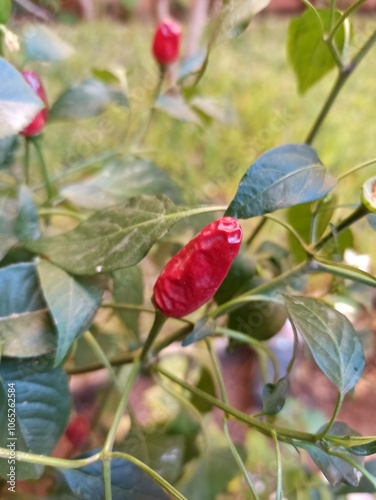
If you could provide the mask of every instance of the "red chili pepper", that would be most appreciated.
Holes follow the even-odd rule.
[[[73,416],[69,422],[65,431],[65,435],[67,439],[71,442],[71,444],[77,448],[81,447],[86,441],[89,435],[91,426],[90,421],[86,415],[82,414],[78,414]]]
[[[171,19],[167,19],[160,23],[158,26],[155,34],[152,48],[155,59],[162,65],[173,63],[179,58],[179,49],[181,34],[181,29],[179,24],[175,21]]]
[[[31,70],[25,70],[21,72],[24,78],[41,100],[44,102],[45,106],[33,119],[30,124],[21,131],[20,134],[26,137],[34,136],[40,134],[43,130],[48,116],[48,112],[47,105],[48,107],[47,97],[43,86],[38,74]]]
[[[210,300],[216,292],[226,276],[230,267],[240,248],[242,237],[242,229],[237,220],[231,217],[224,217],[203,228],[200,233],[179,251],[167,264],[160,275],[154,287],[153,301],[156,306],[164,315],[179,318],[196,310]]]

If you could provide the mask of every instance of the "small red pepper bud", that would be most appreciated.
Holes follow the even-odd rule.
[[[31,137],[40,134],[43,130],[48,116],[48,112],[47,105],[48,107],[47,97],[44,88],[38,74],[31,70],[25,70],[21,72],[25,80],[32,88],[39,98],[44,102],[45,106],[33,119],[30,124],[21,131],[20,134],[26,137]]]
[[[242,239],[242,228],[236,219],[231,217],[224,217],[211,223],[202,229],[200,233],[179,251],[167,264],[160,275],[154,287],[153,302],[160,311],[167,316],[178,318],[182,317],[198,309],[212,298],[220,286],[227,274],[232,263],[239,251]]]
[[[181,27],[177,22],[171,19],[166,19],[158,25],[154,38],[152,49],[155,58],[159,64],[164,65],[175,62],[179,56],[179,49],[181,34]]]
[[[78,414],[73,416],[69,422],[65,431],[65,435],[67,439],[71,442],[71,444],[77,448],[80,448],[86,441],[89,435],[90,431],[90,422],[87,416],[83,414]]]

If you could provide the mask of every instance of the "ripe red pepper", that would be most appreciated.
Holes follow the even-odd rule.
[[[48,115],[48,103],[46,94],[43,86],[38,74],[31,70],[25,70],[21,72],[25,80],[32,88],[39,98],[44,102],[45,106],[33,119],[30,124],[21,131],[20,134],[26,137],[31,137],[39,134],[43,131]]]
[[[224,217],[211,223],[202,229],[200,233],[179,251],[167,264],[160,275],[154,287],[153,303],[164,315],[177,318],[182,317],[196,310],[210,300],[216,292],[225,278],[232,263],[239,251],[242,239],[242,228],[236,219],[231,217]]]
[[[65,435],[67,439],[71,442],[71,444],[77,448],[80,448],[86,441],[89,435],[91,426],[90,421],[86,415],[82,414],[78,414],[73,416],[69,422],[65,431]]]
[[[159,64],[164,65],[175,62],[179,56],[179,49],[181,34],[181,27],[177,22],[171,19],[166,19],[158,25],[154,38],[152,49],[155,58]]]

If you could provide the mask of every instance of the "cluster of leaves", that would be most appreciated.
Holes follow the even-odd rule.
[[[311,274],[324,273],[332,277],[331,285],[339,287],[345,279],[369,287],[376,287],[376,277],[342,263],[343,237],[351,224],[368,213],[361,203],[348,218],[335,224],[336,199],[333,192],[338,183],[321,162],[315,150],[307,144],[288,144],[263,153],[247,170],[230,205],[222,207],[186,206],[183,192],[165,172],[150,161],[127,152],[100,164],[100,169],[72,184],[58,185],[61,179],[50,179],[41,154],[41,138],[34,140],[47,189],[47,201],[38,197],[41,186],[23,183],[17,170],[19,133],[42,107],[13,64],[0,57],[0,101],[1,105],[0,136],[0,291],[2,299],[0,306],[0,477],[7,481],[10,460],[9,437],[17,439],[17,480],[40,479],[46,465],[55,469],[55,499],[67,492],[79,498],[129,498],[168,498],[166,491],[178,498],[215,498],[241,470],[253,496],[258,496],[245,468],[246,448],[233,445],[226,424],[229,415],[273,439],[277,452],[277,498],[281,498],[282,482],[279,441],[307,451],[334,487],[343,482],[360,492],[376,486],[373,461],[364,466],[364,457],[375,452],[376,437],[364,437],[335,419],[346,394],[355,387],[365,366],[364,348],[351,322],[324,300],[306,296],[301,290]],[[206,338],[211,364],[207,364],[200,355],[188,357],[182,349],[177,356],[175,371],[168,359],[152,360],[148,367],[163,391],[180,404],[152,431],[139,425],[134,417],[128,435],[113,446],[121,417],[127,405],[131,386],[138,373],[138,355],[145,338],[139,324],[144,301],[143,275],[155,247],[160,255],[173,252],[179,245],[178,232],[194,225],[190,217],[220,211],[243,220],[261,216],[260,230],[265,221],[282,225],[292,237],[290,251],[266,240],[250,258],[252,235],[205,315],[183,320],[185,327],[154,346],[155,354],[179,338],[185,346]],[[299,332],[320,369],[339,391],[336,409],[329,422],[312,434],[274,425],[275,420],[249,416],[230,407],[210,337],[221,334],[234,343],[250,344],[258,353],[274,358],[264,340],[276,334],[287,317],[296,333],[294,355],[283,378],[278,375],[263,387],[261,417],[276,417],[285,406]],[[339,74],[336,85],[340,87],[361,58],[346,62],[351,29],[347,27],[349,13],[310,9],[291,22],[288,39],[288,53],[302,93],[338,64]],[[123,397],[115,402],[115,414],[105,442],[70,462],[49,457],[67,425],[72,404],[66,373],[85,372],[105,365]],[[155,107],[175,119],[197,122],[219,116],[195,90],[209,62],[211,51],[222,37],[234,37],[244,31],[254,14],[266,6],[267,2],[238,2],[233,10],[228,1],[213,25],[207,51],[182,64],[179,71],[180,96],[156,95]],[[113,104],[125,112],[129,104],[123,72],[94,68],[92,77],[69,87],[52,103],[49,120],[74,120],[96,116]],[[25,40],[26,61],[56,61],[72,55],[72,49],[47,28],[33,26]],[[200,441],[207,438],[201,418],[216,407],[224,411],[224,438],[208,427],[218,445],[204,448]],[[16,386],[16,425],[12,435],[7,425],[9,412],[9,384]],[[58,235],[57,216],[66,216],[81,222]],[[74,175],[99,162],[96,157],[67,171]],[[325,107],[306,142],[311,143],[329,108]],[[25,173],[28,178],[30,139],[25,139]],[[124,367],[117,376],[111,365],[133,363],[131,373]],[[227,327],[219,327],[214,319],[227,314]],[[287,218],[269,215],[284,208]],[[374,218],[370,218],[370,233],[375,227]],[[167,244],[167,232],[175,244]],[[362,484],[360,471],[369,482]],[[94,352],[86,353],[88,343]]]

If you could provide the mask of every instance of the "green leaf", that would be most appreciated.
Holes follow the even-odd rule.
[[[167,196],[175,203],[181,203],[182,197],[180,190],[174,182],[166,173],[151,162],[142,159],[124,160],[111,160],[103,170],[97,175],[87,181],[66,186],[61,192],[64,197],[77,206],[95,210],[106,208],[117,203],[123,202],[135,196],[144,195],[154,195],[163,194]]]
[[[267,415],[274,415],[280,412],[283,408],[285,404],[287,395],[290,385],[288,378],[284,377],[275,384],[268,383],[264,387],[262,391],[263,409],[263,413]]]
[[[18,237],[21,241],[30,240],[35,240],[40,237],[39,222],[38,212],[33,200],[31,190],[25,185],[21,185],[19,189],[18,200],[19,209],[16,224],[16,230]]]
[[[201,69],[205,61],[206,57],[206,51],[203,50],[184,60],[179,67],[178,72],[178,80],[180,81],[194,74],[198,73]]]
[[[289,61],[295,73],[298,83],[298,89],[301,94],[305,92],[331,70],[336,66],[336,62],[327,45],[323,40],[320,24],[315,14],[311,9],[307,9],[304,13],[291,20],[288,32],[287,47],[287,52]],[[345,44],[345,34],[343,24],[336,34],[335,41],[340,57]],[[329,26],[331,15],[330,10],[316,9],[322,21],[325,31]],[[340,18],[341,14],[338,11],[334,13],[334,23]]]
[[[236,123],[236,116],[235,111],[228,106],[225,106],[225,104],[208,97],[195,96],[190,102],[190,105],[196,110],[206,118],[213,119],[225,125],[230,125]]]
[[[156,242],[177,222],[187,216],[187,209],[178,208],[164,195],[156,197],[143,196],[131,199],[128,203],[114,206],[98,212],[71,231],[58,236],[29,243],[28,249],[46,256],[54,263],[73,274],[86,275],[112,271],[126,267],[132,267],[142,260]]]
[[[358,485],[356,486],[343,486],[337,489],[336,493],[338,496],[342,495],[346,495],[346,498],[351,498],[350,493],[376,493],[376,489],[374,485],[370,482],[368,478],[363,475]],[[375,459],[369,460],[365,463],[365,469],[376,479],[376,457]],[[359,495],[360,500],[364,495]],[[364,498],[367,499],[368,495],[365,495]]]
[[[32,24],[25,27],[23,31],[23,38],[26,51],[26,56],[28,60],[46,61],[48,62],[57,61],[61,61],[68,58],[74,54],[74,49],[66,42],[61,39],[56,33],[45,26],[40,24]]]
[[[139,305],[143,305],[143,288],[144,290],[142,271],[140,267],[136,266],[130,268],[120,269],[112,273],[113,281],[113,292],[115,302]],[[118,312],[127,327],[132,331],[136,338],[139,338],[139,321],[140,311],[129,311],[119,310]]]
[[[222,29],[226,37],[230,39],[241,35],[248,27],[254,17],[261,11],[268,6],[271,0],[237,0],[239,1],[229,3],[225,11],[225,15]]]
[[[5,24],[7,23],[9,19],[11,14],[12,4],[11,0],[0,0],[0,24]]]
[[[215,321],[207,316],[205,316],[198,320],[198,321],[195,325],[193,330],[182,342],[182,346],[187,346],[198,341],[203,339],[213,334],[216,328],[216,324]]]
[[[33,453],[39,455],[50,455],[65,430],[69,417],[71,405],[67,377],[63,369],[53,369],[46,358],[36,358],[29,360],[20,360],[2,359],[0,365],[0,446],[6,448],[12,441],[7,437],[15,437],[15,450]],[[16,467],[16,480],[37,479],[42,475],[44,466],[31,463],[17,462]],[[15,390],[15,408],[16,424],[15,435],[9,436],[8,420],[10,404],[8,399],[12,386]],[[6,480],[9,472],[9,464],[7,460],[0,458],[0,476]]]
[[[56,333],[47,309],[38,280],[35,265],[31,263],[24,263],[10,266],[0,269],[0,295],[2,299],[0,303],[0,350],[3,355],[21,358],[33,357],[53,352],[56,346]]]
[[[158,110],[163,112],[173,118],[182,121],[192,123],[197,125],[201,125],[201,121],[198,116],[184,100],[182,96],[174,96],[164,95],[157,98],[155,104],[155,108]]]
[[[335,456],[331,456],[319,447],[313,444],[304,442],[306,443],[299,443],[299,446],[307,451],[317,466],[323,473],[332,486],[336,486],[342,482],[355,486],[358,485],[362,474],[355,468],[340,458]],[[343,450],[342,454],[345,456],[351,455]]]
[[[49,120],[53,121],[60,120],[77,120],[91,117],[99,115],[105,111],[112,103],[124,107],[128,107],[128,100],[126,96],[123,92],[113,89],[101,81],[91,78],[69,88],[59,96],[57,100],[53,105],[49,114]]]
[[[365,444],[348,448],[348,451],[352,453],[353,454],[363,456],[367,456],[371,455],[376,454],[376,440],[375,440]]]
[[[106,283],[102,276],[74,278],[58,267],[42,259],[37,266],[38,273],[44,297],[48,305],[58,333],[57,348],[55,360],[55,367],[63,362],[71,346],[76,339],[89,328],[101,302],[102,297]]]
[[[14,155],[19,143],[17,135],[13,135],[0,139],[0,170],[7,168],[13,163]]]
[[[257,272],[256,263],[252,257],[241,251],[236,257],[231,266],[223,282],[214,296],[216,303],[220,305],[230,300],[242,292],[243,288],[248,288],[247,286],[250,282]]]
[[[357,268],[352,267],[342,263],[337,263],[332,261],[328,261],[320,257],[314,257],[317,264],[314,268],[314,272],[325,272],[358,282],[376,288],[376,278],[370,274]]]
[[[18,240],[15,227],[16,222],[17,218],[18,209],[16,200],[9,197],[0,197],[0,260],[2,260],[7,253]]]
[[[159,485],[154,482],[152,478],[131,462],[120,458],[114,458],[111,462],[111,474],[112,496],[113,500],[167,500],[170,498]],[[59,474],[65,485],[64,494],[67,490],[74,494],[74,498],[96,500],[102,500],[105,498],[103,484],[103,469],[101,460],[84,467],[75,469],[59,469]],[[85,458],[95,453],[100,450],[96,450],[77,458]],[[66,497],[61,494],[60,498]]]
[[[0,72],[1,76],[0,83],[0,111],[1,115],[0,128],[0,138],[11,136],[17,134],[27,126],[44,106],[43,102],[39,99],[35,93],[16,69],[4,59],[0,56]]]
[[[180,486],[179,491],[189,499],[206,499],[204,500],[214,499],[225,490],[229,482],[235,477],[238,472],[238,467],[229,448],[227,447],[218,447],[214,445],[199,458],[191,462],[188,467],[189,476]],[[245,457],[244,448],[238,445],[236,446],[243,460]]]
[[[270,150],[259,157],[253,165],[247,170],[240,183],[235,197],[225,213],[238,218],[248,218],[253,217],[321,198],[333,188],[336,181],[327,172],[316,153],[311,147],[303,144],[288,144]]]
[[[202,366],[199,379],[197,383],[195,384],[197,388],[214,397],[216,397],[216,386],[212,374],[209,370]],[[200,413],[206,413],[212,410],[213,406],[211,403],[198,396],[193,394],[191,398],[191,404],[197,408]]]
[[[283,296],[290,317],[309,347],[316,362],[325,375],[336,385],[342,397],[354,387],[359,379],[364,368],[365,361],[362,344],[349,320],[342,314],[317,299],[300,296]]]

